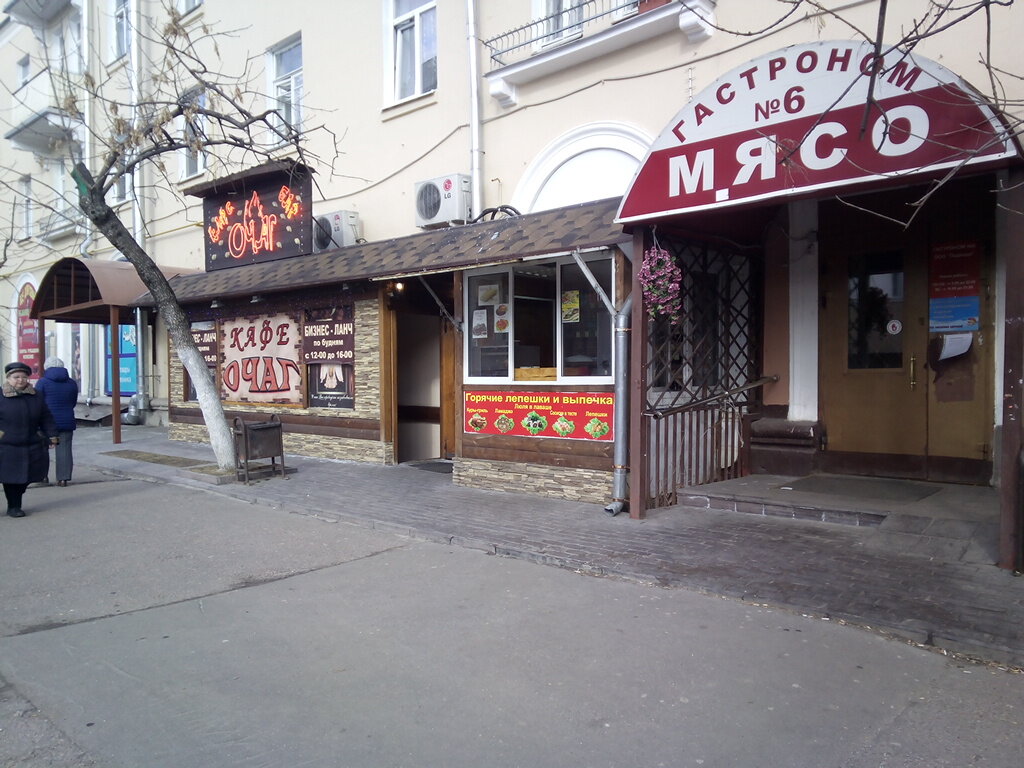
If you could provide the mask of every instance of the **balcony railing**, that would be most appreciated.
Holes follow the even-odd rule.
[[[73,131],[81,124],[81,120],[67,112],[67,106],[78,103],[81,86],[81,76],[52,75],[51,70],[44,69],[15,91],[12,98],[11,121],[14,127],[4,136],[17,144],[37,152],[46,153],[55,143],[71,138]]]
[[[611,26],[615,22],[634,15],[640,10],[641,0],[586,0],[575,4],[566,4],[565,9],[522,25],[483,42],[489,52],[492,70],[514,63],[550,47],[562,44]]]

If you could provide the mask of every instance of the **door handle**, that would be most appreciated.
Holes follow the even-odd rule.
[[[916,386],[916,355],[912,355],[910,361],[910,388],[913,392]]]

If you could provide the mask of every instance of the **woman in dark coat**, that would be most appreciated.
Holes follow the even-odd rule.
[[[79,388],[77,382],[71,378],[61,359],[51,356],[44,363],[44,374],[35,384],[36,391],[42,395],[57,424],[59,441],[55,451],[56,467],[56,482],[58,486],[67,486],[71,479],[73,468],[73,455],[72,450],[74,431],[77,425],[74,410],[78,400]]]
[[[22,498],[29,483],[42,481],[48,476],[49,460],[46,439],[53,445],[59,442],[57,426],[44,400],[29,382],[31,368],[23,362],[11,362],[4,367],[5,378],[0,399],[0,477],[8,505],[7,514],[12,517],[24,517]]]

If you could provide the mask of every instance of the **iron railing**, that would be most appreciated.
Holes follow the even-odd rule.
[[[551,47],[577,39],[600,28],[606,28],[616,21],[633,15],[639,11],[639,0],[583,0],[579,2],[563,3],[562,10],[522,25],[482,42],[489,51],[491,70],[503,67]]]
[[[677,503],[679,489],[740,477],[749,474],[750,458],[750,423],[760,400],[742,396],[767,384],[778,381],[779,376],[767,376],[739,387],[685,404],[663,409],[647,409],[643,413],[649,420],[649,507],[671,506]]]

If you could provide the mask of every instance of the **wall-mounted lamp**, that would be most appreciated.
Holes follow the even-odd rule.
[[[400,280],[395,282],[388,282],[386,288],[386,294],[389,299],[401,294],[404,290],[404,284]]]
[[[224,306],[219,300],[215,299],[210,303],[210,308],[213,309],[218,309],[223,307]]]
[[[250,303],[253,304],[263,303],[265,300],[263,296],[259,294],[256,294],[251,297]]]

